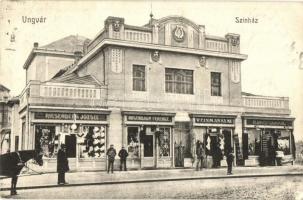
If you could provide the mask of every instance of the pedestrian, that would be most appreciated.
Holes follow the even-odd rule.
[[[201,171],[203,168],[204,160],[205,156],[205,152],[203,147],[203,143],[199,142],[198,141],[197,146],[198,144],[196,152],[197,158],[196,172],[197,171],[199,171],[199,167]]]
[[[226,159],[228,167],[227,171],[227,175],[231,175],[232,173],[232,166],[234,158],[234,156],[232,152],[229,152],[226,157]]]
[[[107,172],[108,174],[111,168],[111,170],[112,174],[113,172],[114,164],[116,153],[116,149],[115,151],[114,146],[115,145],[111,144],[109,149],[107,150],[108,162],[108,167]]]
[[[128,156],[128,152],[126,151],[124,146],[122,146],[122,148],[119,152],[118,156],[120,157],[120,170],[121,172],[124,165],[124,170],[127,171],[126,160],[126,159]]]
[[[61,144],[60,148],[57,155],[57,164],[58,180],[58,184],[68,184],[65,180],[65,173],[69,171],[69,167],[68,160],[66,154],[66,148],[64,144]]]

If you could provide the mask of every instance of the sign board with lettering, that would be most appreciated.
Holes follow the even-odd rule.
[[[163,116],[157,115],[159,116],[155,115],[127,115],[126,117],[127,121],[131,121],[144,122],[172,122],[172,116]]]
[[[246,119],[246,125],[263,126],[284,126],[282,127],[287,126],[292,127],[292,121],[288,120],[283,120],[267,119]]]
[[[95,114],[77,113],[62,113],[44,112],[35,112],[34,114],[34,118],[36,119],[55,120],[68,120],[87,121],[106,121],[107,119],[106,115],[104,114]]]
[[[195,123],[202,124],[230,124],[228,125],[234,124],[234,118],[230,118],[208,117],[195,117]]]

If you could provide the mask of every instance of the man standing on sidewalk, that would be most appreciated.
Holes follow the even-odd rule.
[[[202,144],[199,140],[197,143],[197,151],[196,149],[197,160],[196,171],[199,171],[199,167],[201,171],[203,168],[205,153],[203,146],[203,142]],[[200,168],[199,166],[200,164]]]
[[[227,175],[231,175],[232,173],[232,165],[234,158],[234,156],[232,152],[230,151],[231,152],[227,153],[226,159],[228,167],[227,174]]]
[[[70,170],[69,169],[68,160],[66,154],[66,149],[64,144],[61,144],[60,148],[57,155],[57,164],[58,180],[58,184],[67,184],[67,182],[65,180],[65,173]]]
[[[120,157],[120,170],[121,172],[124,164],[124,170],[127,171],[126,162],[126,160],[128,156],[128,152],[126,151],[124,146],[122,146],[122,148],[119,152],[118,156]]]
[[[111,144],[109,149],[107,151],[108,160],[108,164],[107,173],[109,173],[111,167],[111,171],[113,174],[114,162],[116,154],[116,149],[115,151],[114,146],[115,145]]]

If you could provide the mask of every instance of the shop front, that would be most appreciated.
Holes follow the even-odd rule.
[[[128,159],[128,168],[169,168],[173,166],[173,142],[172,144],[173,139],[174,113],[150,112],[146,112],[122,111],[123,119],[123,125],[124,123],[123,132],[123,144],[127,149],[129,154]]]
[[[216,168],[222,166],[226,166],[226,156],[229,152],[233,152],[237,156],[237,148],[239,148],[239,142],[236,140],[237,136],[234,132],[235,128],[235,120],[236,116],[230,115],[208,115],[194,114],[190,114],[192,125],[191,133],[192,153],[193,157],[195,155],[197,144],[202,143],[204,149],[207,157],[204,163],[205,167],[210,168]]]
[[[45,170],[50,171],[55,171],[57,160],[57,153],[61,144],[65,144],[67,156],[69,160],[70,170],[93,169],[106,170],[106,143],[108,124],[107,117],[110,112],[109,111],[95,112],[84,112],[74,111],[73,113],[60,111],[56,112],[33,112],[33,118],[31,123],[35,134],[34,137],[34,143],[35,149],[41,149],[43,153],[44,165]]]
[[[259,165],[264,166],[281,165],[278,160],[281,158],[283,162],[293,162],[295,153],[295,147],[293,133],[293,118],[271,118],[249,117],[243,117],[243,151],[245,162],[245,166],[255,166]]]

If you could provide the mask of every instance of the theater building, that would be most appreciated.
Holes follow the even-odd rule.
[[[290,118],[289,102],[288,98],[259,96],[242,92],[241,85],[241,64],[248,56],[240,53],[240,35],[228,33],[223,37],[208,35],[204,26],[197,24],[186,18],[177,16],[170,16],[159,19],[151,19],[145,26],[135,26],[126,24],[123,18],[109,17],[105,20],[104,27],[92,40],[81,38],[65,38],[43,47],[35,45],[24,67],[27,72],[27,84],[20,97],[20,122],[22,129],[22,149],[41,148],[44,153],[46,164],[45,168],[54,168],[56,163],[56,154],[59,143],[66,143],[71,169],[106,169],[106,160],[105,151],[112,143],[118,151],[124,145],[129,152],[128,167],[133,169],[160,168],[193,167],[196,144],[198,140],[202,142],[208,155],[205,167],[212,167],[215,161],[217,166],[225,166],[225,152],[232,150],[236,155],[235,160],[237,165],[258,165],[261,159],[266,160],[262,164],[271,165],[272,153],[268,150],[282,148],[287,158],[291,160],[294,152],[293,125],[294,118]],[[47,69],[44,76],[37,75],[42,68]]]

